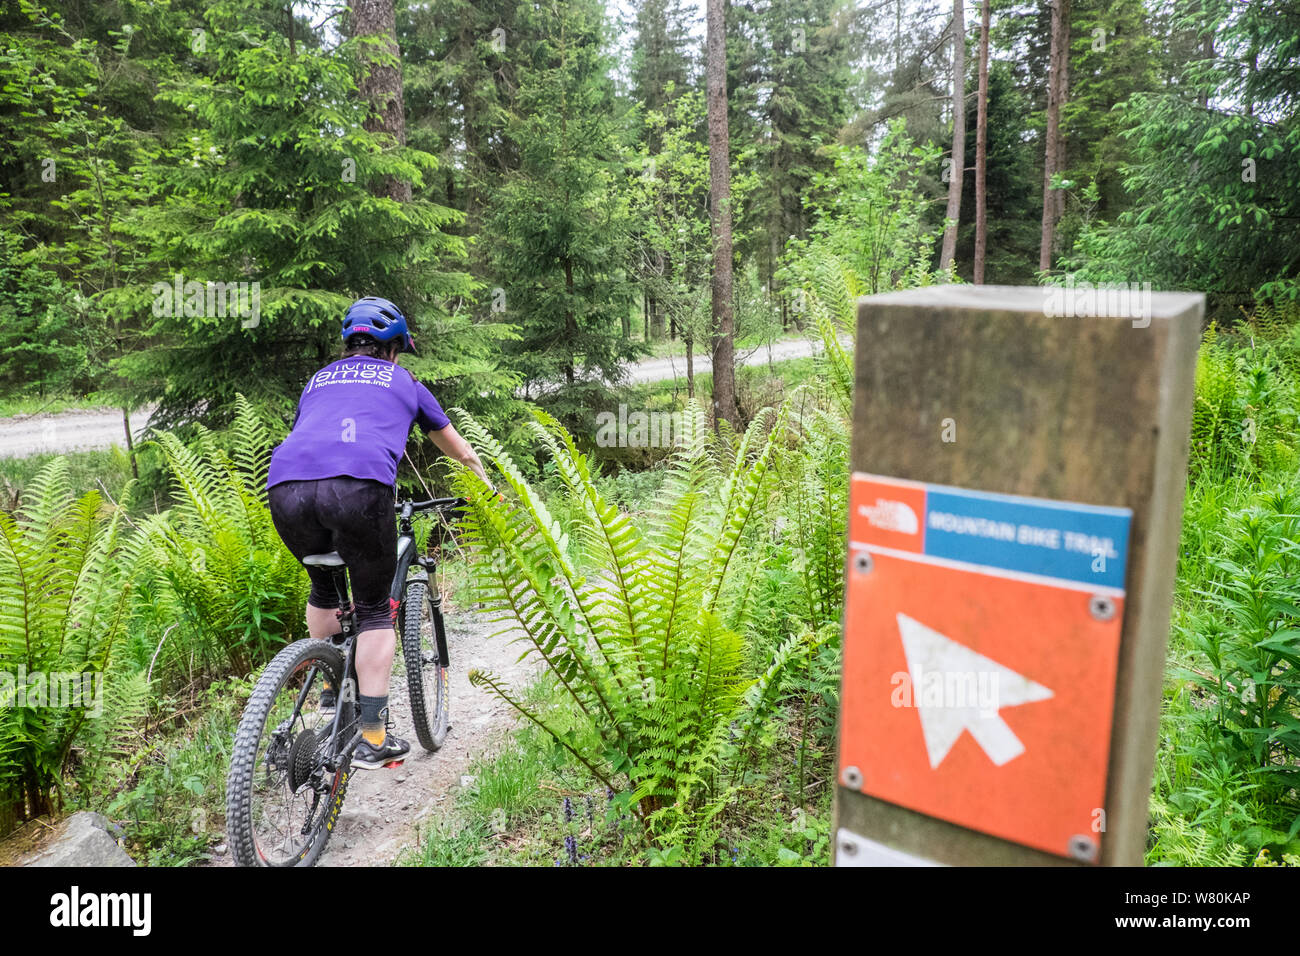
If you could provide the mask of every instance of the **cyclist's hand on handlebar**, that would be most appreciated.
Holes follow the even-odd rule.
[[[505,503],[505,498],[501,491],[495,487],[495,486],[491,481],[484,478],[484,483],[491,495],[497,499],[497,501],[503,504]]]

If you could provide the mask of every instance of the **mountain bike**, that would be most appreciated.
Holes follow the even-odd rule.
[[[286,646],[270,662],[256,684],[238,725],[226,790],[228,842],[237,866],[311,866],[318,860],[338,820],[352,770],[350,759],[362,739],[355,664],[357,625],[345,563],[336,552],[305,556],[303,565],[329,569],[340,601],[339,632],[327,640],[303,639]],[[434,558],[418,555],[412,521],[416,513],[440,512],[444,517],[466,503],[460,497],[398,502],[398,561],[390,596],[399,602],[395,626],[406,672],[412,719],[420,745],[430,753],[440,748],[449,730],[448,650]]]

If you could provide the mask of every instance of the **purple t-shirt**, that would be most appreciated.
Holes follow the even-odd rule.
[[[272,453],[267,488],[283,482],[345,476],[379,481],[394,486],[398,467],[413,422],[424,431],[441,430],[451,423],[432,393],[403,367],[383,359],[356,357],[335,361],[314,374],[300,397],[296,419],[289,435]]]

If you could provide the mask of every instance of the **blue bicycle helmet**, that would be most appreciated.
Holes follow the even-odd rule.
[[[404,351],[414,352],[414,340],[404,315],[391,301],[378,297],[368,296],[357,300],[349,307],[343,321],[341,333],[344,341],[354,334],[366,334],[381,342],[388,342],[400,337]]]

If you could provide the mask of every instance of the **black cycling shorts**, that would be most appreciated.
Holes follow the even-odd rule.
[[[347,564],[359,631],[394,627],[394,618],[389,595],[396,568],[396,523],[394,489],[377,481],[344,477],[290,481],[276,484],[268,490],[269,507],[276,530],[296,558],[336,551]],[[339,608],[339,601],[329,568],[307,567],[311,582],[310,605],[325,609]]]

